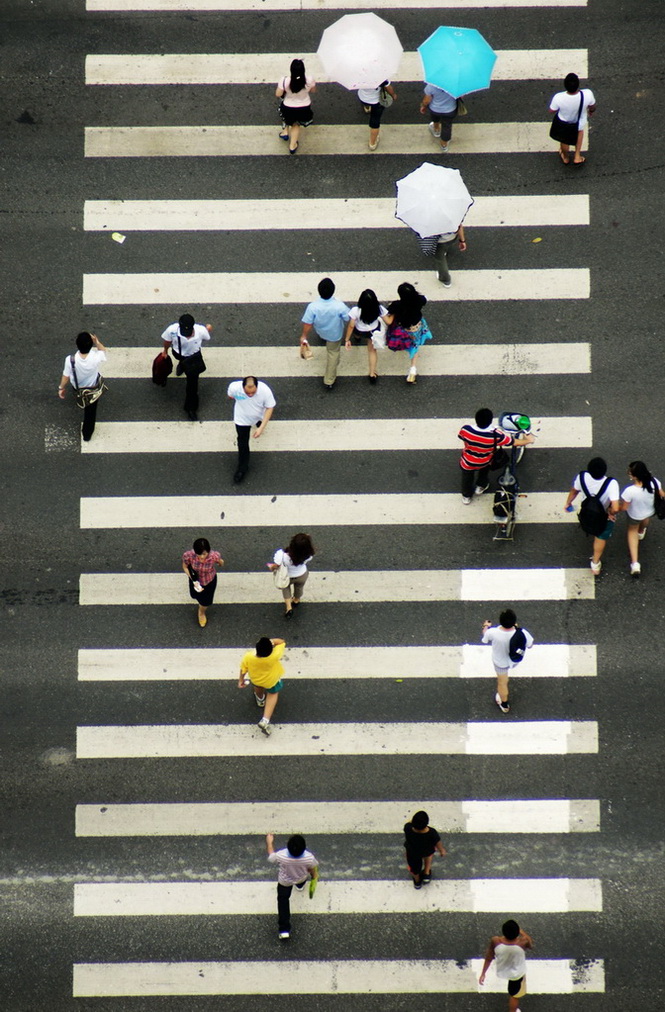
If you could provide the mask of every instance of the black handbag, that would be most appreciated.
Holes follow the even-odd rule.
[[[656,517],[661,520],[665,519],[665,499],[660,494],[658,488],[654,493],[654,508]]]
[[[176,375],[180,375],[184,372],[187,377],[199,375],[206,371],[206,367],[201,350],[198,351],[191,355],[187,356],[182,356],[182,350],[180,334],[178,334],[178,353],[173,349],[173,353],[179,363],[176,371]]]
[[[497,447],[498,438],[498,434],[495,429],[494,436],[494,445],[491,460],[490,458],[489,466],[491,470],[497,470],[505,467],[509,462],[509,457],[503,447]]]
[[[576,145],[579,128],[579,122],[582,114],[584,99],[584,95],[581,91],[580,104],[577,120],[573,122],[567,122],[560,119],[558,112],[554,115],[550,129],[549,136],[556,141],[563,144],[572,145]]]

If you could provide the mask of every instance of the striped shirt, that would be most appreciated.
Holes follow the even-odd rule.
[[[511,446],[513,442],[513,437],[492,426],[482,429],[468,423],[460,429],[458,436],[464,443],[460,464],[463,470],[476,470],[486,466],[490,463],[495,447],[502,447]]]
[[[310,868],[318,866],[318,861],[307,849],[298,857],[293,857],[285,847],[268,855],[268,861],[279,865],[278,882],[284,885],[292,885],[301,883],[308,878]]]

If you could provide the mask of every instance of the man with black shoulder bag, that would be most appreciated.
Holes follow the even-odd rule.
[[[97,336],[88,332],[80,332],[76,339],[77,350],[75,354],[66,357],[58,391],[60,399],[65,400],[65,389],[70,380],[75,393],[77,402],[84,412],[81,433],[83,441],[89,441],[94,431],[98,400],[107,388],[99,371],[100,364],[106,360],[106,349]]]
[[[210,324],[203,325],[195,323],[194,318],[191,314],[182,314],[177,323],[171,324],[161,335],[163,346],[162,356],[167,359],[170,349],[178,362],[175,375],[186,375],[186,387],[184,409],[191,421],[198,421],[197,413],[199,404],[198,387],[198,378],[206,369],[201,350],[203,341],[209,341],[212,328]]]

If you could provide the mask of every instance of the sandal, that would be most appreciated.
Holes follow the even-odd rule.
[[[561,159],[562,162],[567,165],[571,163],[569,157],[565,157],[563,152],[559,149],[559,155]]]
[[[586,159],[585,157],[580,157],[582,158],[578,161],[573,161],[573,165],[578,167],[583,165],[585,163]]]

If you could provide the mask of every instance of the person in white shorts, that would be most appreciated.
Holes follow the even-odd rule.
[[[642,461],[634,461],[629,464],[628,473],[632,483],[621,492],[621,510],[627,512],[627,538],[630,557],[630,572],[632,577],[637,578],[641,572],[641,565],[638,560],[639,542],[644,539],[650,519],[655,514],[655,496],[665,497],[660,481],[652,475]]]
[[[499,626],[493,626],[490,620],[485,621],[482,628],[483,633],[482,643],[492,645],[492,659],[497,679],[497,690],[495,696],[495,701],[502,713],[510,713],[508,682],[510,668],[514,667],[516,662],[510,659],[510,642],[517,628],[516,615],[512,609],[506,609],[500,613]],[[522,628],[526,641],[526,649],[530,649],[534,641],[533,637],[526,629]]]

